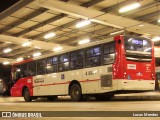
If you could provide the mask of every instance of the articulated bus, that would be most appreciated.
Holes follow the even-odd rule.
[[[12,69],[12,77],[13,85],[11,89],[11,96],[23,96],[25,101],[31,101],[36,98],[41,97],[45,97],[49,100],[55,100],[59,96],[66,95],[70,95],[72,101],[79,101],[84,99],[89,96],[95,97],[98,100],[104,100],[111,99],[115,94],[122,93],[141,92],[155,90],[155,62],[153,45],[150,39],[137,36],[131,36],[119,35],[112,38],[98,42],[92,43],[75,48],[71,50],[58,52],[44,57],[27,60],[22,62],[13,64]]]

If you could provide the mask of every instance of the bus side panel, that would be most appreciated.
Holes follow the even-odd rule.
[[[27,78],[22,78],[20,79],[12,86],[11,91],[11,96],[18,97],[24,96],[22,94],[24,86],[25,88],[26,86],[29,90],[31,96],[33,96],[33,84],[32,80],[33,82],[32,77],[25,77]]]

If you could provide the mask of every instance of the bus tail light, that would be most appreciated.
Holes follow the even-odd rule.
[[[154,81],[155,77],[153,73],[152,72],[151,76]]]

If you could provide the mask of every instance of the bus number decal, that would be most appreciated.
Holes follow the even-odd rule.
[[[86,75],[95,75],[96,73],[97,72],[90,71],[86,71]]]

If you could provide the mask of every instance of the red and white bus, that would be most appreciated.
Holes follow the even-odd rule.
[[[138,92],[154,90],[155,88],[155,62],[153,45],[151,40],[142,37],[134,36],[126,36],[120,35],[113,38],[98,42],[93,43],[83,46],[81,46],[71,50],[58,52],[47,56],[36,59],[32,59],[28,60],[18,63],[13,64],[12,71],[12,76],[14,83],[13,87],[11,89],[11,96],[24,96],[25,101],[30,101],[38,97],[46,97],[50,100],[54,100],[57,96],[66,95],[71,95],[71,100],[76,101],[82,100],[86,96],[94,96],[98,100],[106,99],[110,99],[116,93],[127,92]]]

